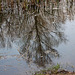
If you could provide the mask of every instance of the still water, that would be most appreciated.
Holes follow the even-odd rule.
[[[12,6],[11,3],[9,1],[3,0],[1,3],[2,8],[0,12],[0,75],[31,75],[36,71],[38,71],[43,68],[47,68],[58,63],[65,69],[72,71],[74,70],[73,67],[75,68],[75,4],[74,0],[65,1],[67,0],[62,0],[59,2],[45,2],[45,8],[42,3],[42,1],[40,7],[35,7],[37,6],[32,7],[32,6],[25,9],[23,8],[22,3],[17,3],[16,0]]]

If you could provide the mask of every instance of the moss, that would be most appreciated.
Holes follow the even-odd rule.
[[[54,66],[50,68],[49,68],[46,70],[41,70],[41,71],[36,73],[35,75],[46,75],[44,74],[48,71],[52,71],[50,72],[56,74],[60,68],[60,65],[58,64]]]
[[[58,63],[55,67],[54,65],[53,68],[54,70],[58,70],[60,67],[60,65]]]
[[[37,75],[45,75],[41,73],[37,73],[39,74],[34,74]]]
[[[37,74],[40,75],[45,75],[43,74]]]

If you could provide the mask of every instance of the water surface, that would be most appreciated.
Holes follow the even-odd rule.
[[[20,3],[15,1],[13,5],[8,1],[3,0],[1,3],[2,5],[2,9],[0,9],[0,74],[3,75],[30,75],[36,71],[37,71],[43,68],[47,68],[58,63],[68,70],[72,71],[74,69],[70,67],[74,66],[75,68],[75,57],[75,35],[75,15],[75,4],[74,0],[70,1],[71,0],[67,1],[62,0],[58,2],[59,1],[52,2],[52,1],[47,3],[46,1],[44,6],[41,1],[40,6],[41,7],[33,6],[28,6],[27,8],[23,8],[22,3],[21,1]],[[69,66],[69,68],[67,67],[65,66]]]

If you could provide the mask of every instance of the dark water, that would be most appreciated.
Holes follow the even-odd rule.
[[[26,8],[26,10],[22,7],[22,3],[20,3],[14,2],[13,6],[8,2],[4,0],[1,3],[2,8],[0,12],[0,75],[30,75],[36,71],[37,71],[43,68],[47,68],[58,63],[66,69],[71,71],[75,70],[72,68],[75,67],[75,30],[75,4],[74,0],[72,0],[66,1],[62,0],[59,2],[55,2],[45,3],[46,6],[44,7],[45,6],[41,4],[40,8],[35,6],[35,9],[33,6],[31,7]]]

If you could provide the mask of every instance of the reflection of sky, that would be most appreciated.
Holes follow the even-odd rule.
[[[67,64],[67,62],[70,66],[71,65],[75,67],[75,19],[74,21],[70,21],[68,19],[65,23],[65,33],[67,37],[68,40],[66,44],[60,44],[58,48],[57,49],[61,56],[58,60],[54,60],[54,61],[59,62],[62,64]],[[62,60],[61,61],[61,59],[62,59]]]
[[[3,53],[1,54],[6,54],[7,56],[7,54],[11,55],[15,54],[13,55],[18,54],[19,54],[17,50],[18,49],[16,45],[14,44],[13,43],[11,48],[6,47],[4,48],[0,48],[0,54]]]
[[[17,44],[17,42],[13,43],[12,42],[12,47],[10,48],[4,47],[6,48],[0,48],[0,58],[1,56],[0,61],[0,75],[25,75],[23,74],[28,75],[26,74],[31,75],[31,72],[33,72],[37,69],[36,65],[35,67],[33,63],[30,67],[28,64],[25,60],[24,61],[18,51],[19,47],[20,46],[17,46],[22,44],[18,43],[20,44]],[[13,73],[12,74],[12,72],[13,72]]]

